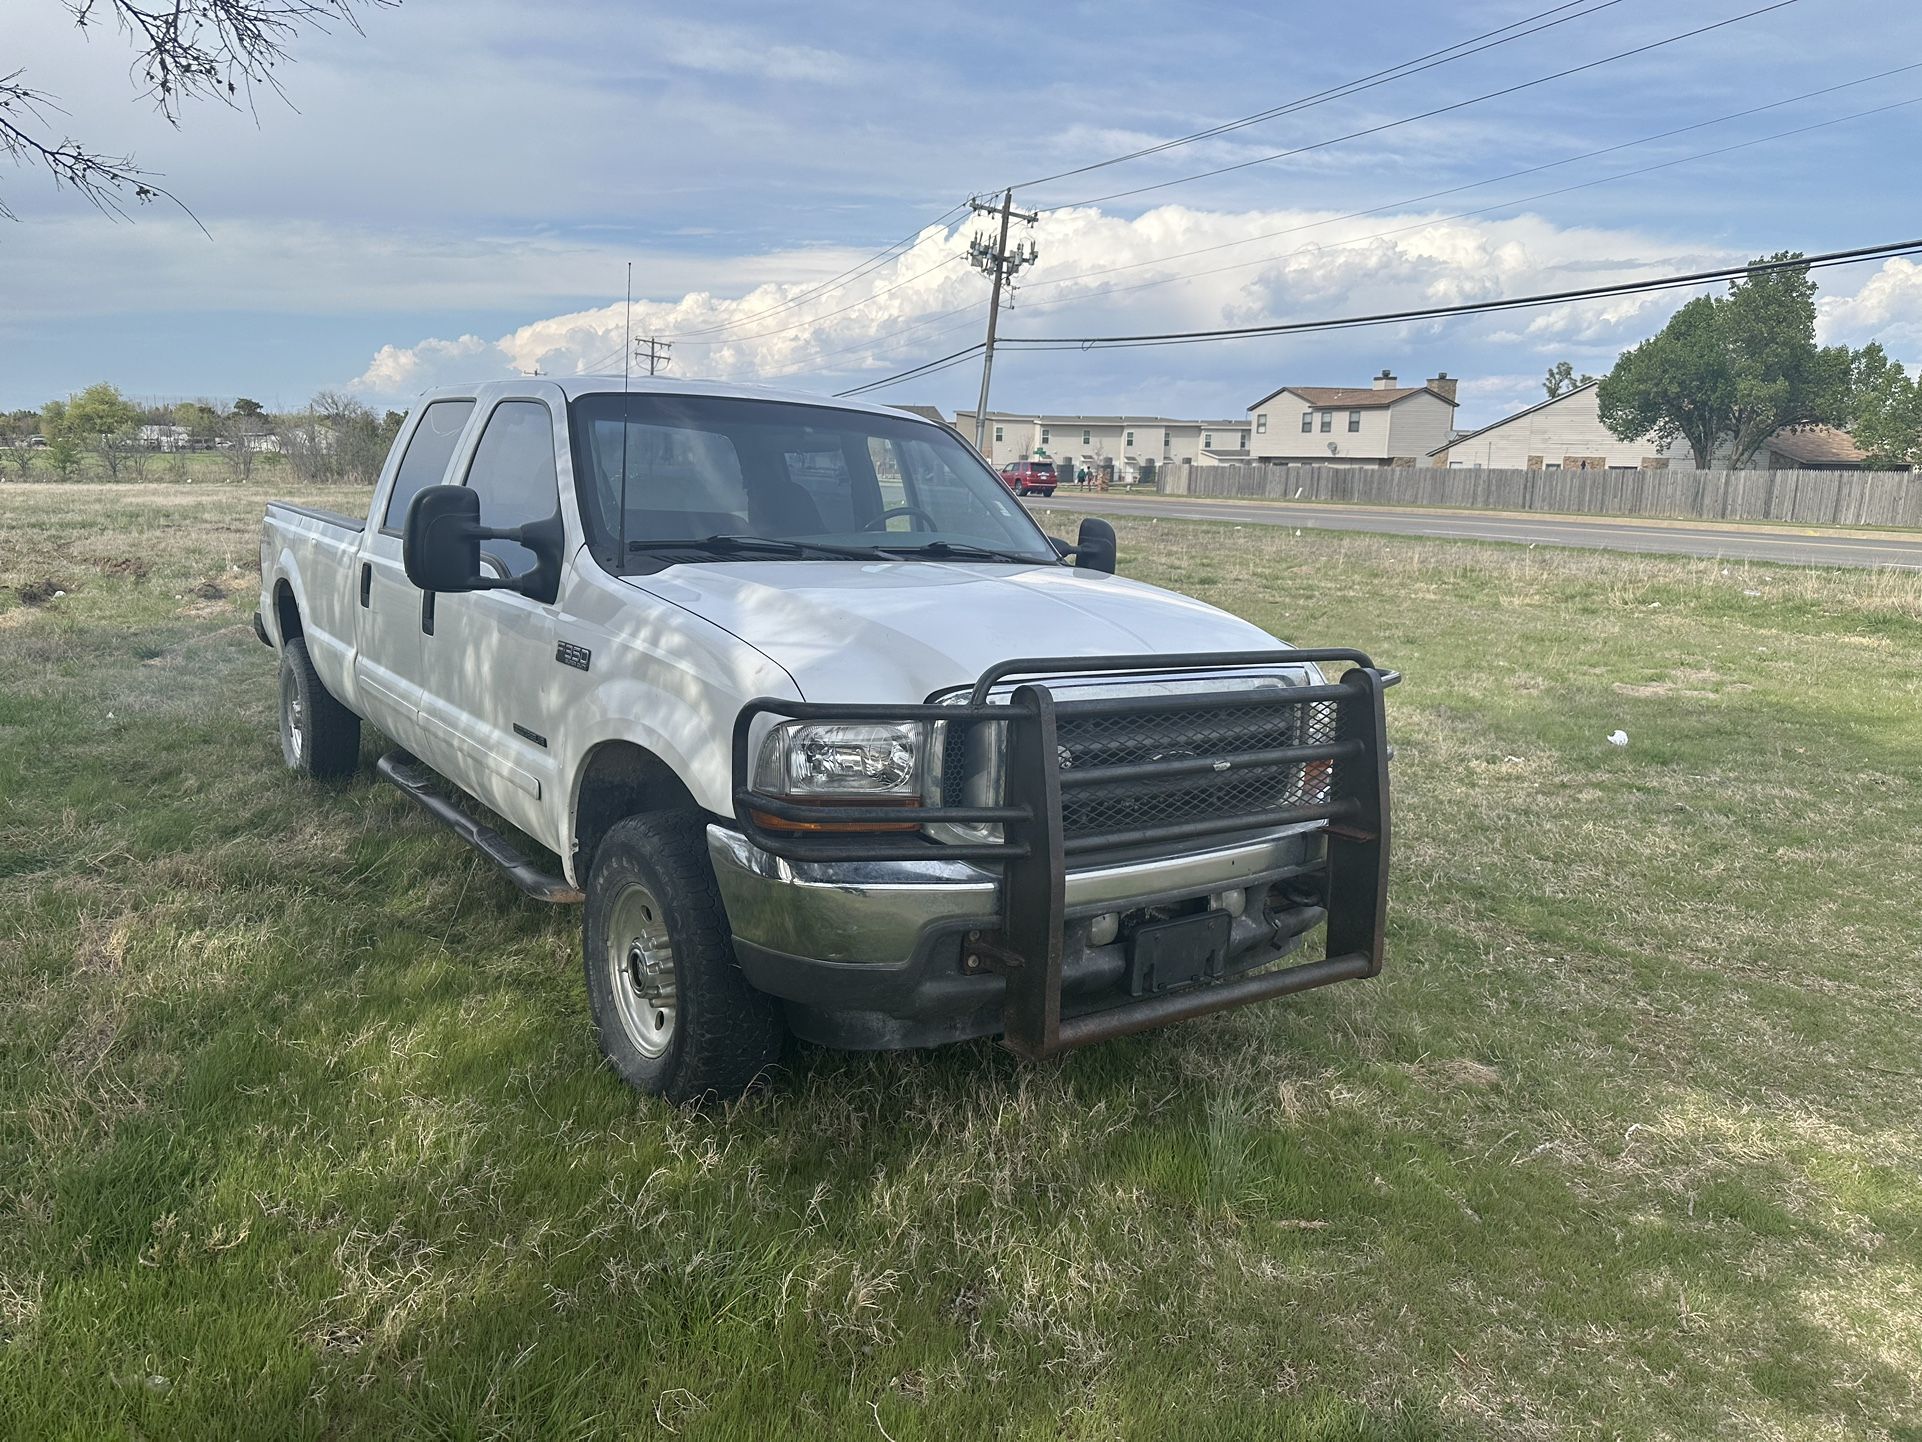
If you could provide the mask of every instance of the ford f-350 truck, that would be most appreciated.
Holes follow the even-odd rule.
[[[585,984],[603,1054],[628,1083],[674,1100],[739,1094],[777,1058],[785,1032],[828,1045],[879,1050],[993,1035],[1030,1057],[1379,971],[1390,840],[1384,690],[1397,679],[1357,650],[1294,650],[1252,624],[1187,597],[1116,576],[1113,528],[1090,517],[1073,547],[1051,539],[952,429],[887,407],[713,384],[583,378],[494,382],[429,392],[407,414],[364,519],[272,502],[263,521],[258,635],[280,654],[280,741],[287,766],[312,778],[344,777],[358,767],[363,720],[392,742],[376,769],[541,900],[584,903]],[[1277,967],[1319,929],[1321,956]],[[490,823],[498,818],[559,859],[557,866]]]

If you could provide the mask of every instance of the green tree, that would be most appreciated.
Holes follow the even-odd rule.
[[[1650,436],[1663,445],[1680,437],[1690,446],[1697,468],[1706,468],[1720,445],[1728,445],[1731,465],[1744,465],[1782,425],[1812,422],[1841,423],[1846,417],[1851,362],[1846,347],[1817,348],[1814,341],[1815,287],[1805,267],[1792,265],[1770,271],[1753,270],[1733,283],[1724,297],[1699,297],[1680,308],[1660,333],[1623,354],[1598,389],[1599,416],[1624,441]],[[1784,252],[1751,263],[1757,266],[1800,259],[1796,253]]]
[[[1873,341],[1852,356],[1848,388],[1847,427],[1872,466],[1922,465],[1922,379],[1910,377],[1900,362],[1890,360],[1879,343]]]
[[[1595,380],[1593,376],[1583,373],[1578,376],[1570,363],[1564,360],[1556,363],[1550,367],[1544,379],[1544,390],[1551,399]]]
[[[1683,304],[1659,334],[1624,353],[1598,387],[1598,412],[1605,425],[1621,440],[1634,440],[1646,435],[1663,448],[1681,438],[1690,446],[1697,469],[1706,469],[1717,444],[1730,430],[1734,388],[1722,348],[1715,299],[1700,297]]]
[[[172,423],[186,429],[190,441],[203,444],[210,442],[215,438],[219,427],[220,416],[211,406],[200,402],[189,401],[179,403],[172,408]]]
[[[66,403],[58,400],[46,402],[41,411],[41,432],[48,442],[46,455],[56,474],[62,479],[70,478],[79,465],[80,447],[67,432],[65,423]]]
[[[40,437],[40,418],[37,412],[22,409],[13,411],[0,419],[0,457],[16,471],[20,481],[28,481],[37,452],[33,445]]]
[[[137,425],[140,411],[123,397],[116,387],[103,382],[88,387],[64,403],[52,402],[43,410],[43,426],[51,415],[58,430],[48,430],[49,439],[64,438],[99,455],[111,478],[118,479],[138,442]]]
[[[264,408],[258,401],[245,397],[239,397],[234,400],[231,409],[232,415],[247,417],[260,417],[264,415]]]

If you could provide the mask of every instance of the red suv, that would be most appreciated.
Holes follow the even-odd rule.
[[[1000,476],[1004,484],[1018,496],[1034,494],[1053,496],[1058,483],[1054,465],[1050,460],[1013,462],[1001,469]]]

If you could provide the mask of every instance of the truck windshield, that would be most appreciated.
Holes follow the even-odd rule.
[[[923,422],[825,406],[729,397],[596,393],[573,400],[571,413],[581,505],[596,553],[616,559],[620,568],[658,565],[661,557],[686,558],[690,548],[708,549],[732,561],[873,557],[890,560],[997,559],[1029,564],[1059,564],[1059,557],[1037,525],[994,475],[953,434]],[[755,538],[795,544],[755,547]]]

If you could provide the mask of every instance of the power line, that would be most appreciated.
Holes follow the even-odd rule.
[[[949,355],[882,379],[834,393],[837,398],[855,397],[867,392],[934,373],[962,363],[984,349],[983,343],[977,343]]]
[[[684,345],[708,347],[730,345],[752,340],[776,336],[807,328],[827,319],[862,307],[917,280],[958,262],[963,258],[960,254],[952,254],[933,265],[916,272],[855,302],[801,321],[766,331],[711,340],[687,340],[682,336],[675,336]]]
[[[1897,109],[1922,104],[1922,95],[1697,153],[1672,159],[1438,218],[1428,218],[1391,229],[1334,241],[1314,251],[1320,254],[1504,210],[1530,202],[1592,188],[1739,151]],[[1142,289],[1192,282],[1207,276],[1267,265],[1303,252],[1304,246],[1291,251],[1131,284],[1104,288],[1095,294],[1101,299]],[[1031,309],[1047,309],[1075,303],[1090,297],[1068,296],[1035,304]],[[1337,222],[1332,220],[1294,229],[1306,229]]]
[[[1013,188],[1026,189],[1152,155],[1245,128],[1399,80],[1593,14],[1622,1],[1607,0],[1575,15],[1559,15],[1589,0],[1566,0],[1562,3],[1484,33],[1372,73],[1253,114],[1183,136],[1053,174],[1017,183]],[[1532,29],[1520,30],[1536,21],[1547,21]],[[1520,33],[1504,35],[1512,29]]]
[[[1922,238],[1817,254],[1787,261],[1747,263],[1680,275],[1456,305],[1317,320],[1183,332],[1073,337],[1002,337],[1000,344],[1035,349],[1094,349],[1193,343],[1274,335],[1329,331],[1489,313],[1613,296],[1646,293],[1787,270],[1823,268],[1922,252]]]
[[[1185,176],[1094,197],[1041,207],[1042,214],[1083,206],[1089,206],[1182,185],[1327,148],[1356,139],[1368,137],[1546,84],[1709,33],[1800,2],[1800,0],[1775,0],[1756,9],[1572,67],[1415,114],[1271,154]]]
[[[1103,275],[1140,269],[1358,219],[1589,160],[1768,111],[1922,68],[1920,61],[1801,94],[1533,166],[1340,215],[1141,260],[1029,282],[1027,289],[1034,291]],[[1906,100],[1717,149],[1698,153],[1654,166],[1619,173],[1573,186],[1505,201],[1497,205],[1421,223],[1426,225],[1461,219],[1605,183],[1787,137],[1917,102]],[[1284,256],[1272,255],[1237,265],[1190,273],[1188,277],[1212,274],[1256,264],[1266,264]],[[1402,233],[1396,230],[1357,239],[1364,240]],[[1120,287],[1101,292],[1107,294],[1143,287]],[[1043,301],[1042,306],[1061,303]]]
[[[1653,171],[1672,167],[1766,143],[1891,110],[1922,103],[1922,97],[1913,97],[1905,100],[1800,127],[1766,136],[1758,137],[1732,145],[1694,154],[1616,174],[1602,177],[1575,185],[1514,200],[1506,201],[1496,206],[1487,207],[1482,210],[1464,212],[1437,220],[1429,219],[1411,225],[1360,237],[1354,237],[1336,243],[1328,248],[1333,249],[1399,234],[1412,230],[1419,230],[1484,213],[1488,210],[1500,209],[1534,200],[1630,178]],[[1922,68],[1922,62],[1899,67],[1860,79],[1821,89],[1721,117],[1684,126],[1636,141],[1627,142],[1583,155],[1512,173],[1508,176],[1496,177],[1488,181],[1477,182],[1469,186],[1455,187],[1448,191],[1436,192],[1432,194],[1445,194],[1464,189],[1471,189],[1478,185],[1492,183],[1515,176],[1553,168],[1565,164],[1656,140],[1721,122],[1772,109],[1801,100],[1807,99],[1907,71]],[[1200,248],[1195,251],[1179,253],[1153,260],[1060,278],[1054,281],[1037,282],[1036,285],[1056,284],[1090,275],[1100,275],[1112,270],[1133,269],[1143,265],[1158,264],[1187,255],[1221,249],[1250,240],[1269,238],[1274,235],[1283,234],[1371,214],[1383,209],[1390,209],[1413,201],[1400,201],[1368,211],[1357,212],[1350,216],[1336,217],[1330,220],[1312,223],[1306,226],[1294,227],[1281,231],[1266,233],[1262,236],[1247,238],[1243,241],[1227,242],[1222,245]],[[1241,262],[1204,271],[1195,272],[1142,283],[1138,285],[1110,289],[1100,292],[1104,296],[1115,294],[1122,291],[1146,288],[1189,281],[1206,275],[1271,263],[1282,256],[1264,256],[1251,261]],[[884,340],[958,313],[971,307],[961,307],[949,311],[939,312],[916,323],[879,338]],[[872,346],[873,342],[864,342],[841,350],[826,353],[821,359]],[[1068,297],[1050,302],[1041,302],[1039,308],[1072,304],[1084,298]],[[933,334],[939,335],[948,333],[961,327],[951,326]],[[887,378],[873,384],[878,385],[892,384],[895,378]],[[1031,340],[1024,339],[1016,343],[1032,347],[1035,343]],[[1415,201],[1433,197],[1415,197]],[[912,373],[899,379],[911,378]],[[801,374],[797,371],[788,374]]]
[[[756,380],[777,380],[799,375],[818,375],[821,371],[820,362],[857,351],[870,355],[879,355],[959,330],[975,323],[973,317],[936,331],[915,341],[889,346],[882,343],[912,331],[920,330],[947,317],[985,309],[987,301],[974,301],[961,306],[929,315],[889,332],[836,349],[816,354],[807,365],[791,370],[765,375],[757,374]]]
[[[1623,2],[1606,0],[1574,15],[1559,15],[1590,0],[1564,0],[1561,4],[1469,39],[1279,107],[1134,152],[1025,183],[1030,186],[1086,172],[1245,127],[1287,113],[1426,70],[1588,15]],[[774,331],[701,342],[691,338],[716,334],[789,309],[853,282],[887,262],[928,229],[967,209],[958,205],[863,262],[769,308],[723,322],[675,333],[675,338],[687,344],[720,345],[780,334],[812,324],[812,320]],[[935,266],[916,273],[867,298],[871,300],[912,282],[959,257],[951,257]],[[1546,18],[1547,23],[1525,30],[1518,28]],[[857,306],[849,306],[828,314],[840,314]],[[1519,32],[1496,40],[1510,30]]]
[[[933,220],[920,225],[914,231],[854,266],[764,310],[706,327],[700,327],[677,333],[676,339],[709,334],[773,315],[850,283],[902,252],[931,227],[944,225],[949,219],[967,211],[966,204],[951,207]]]

